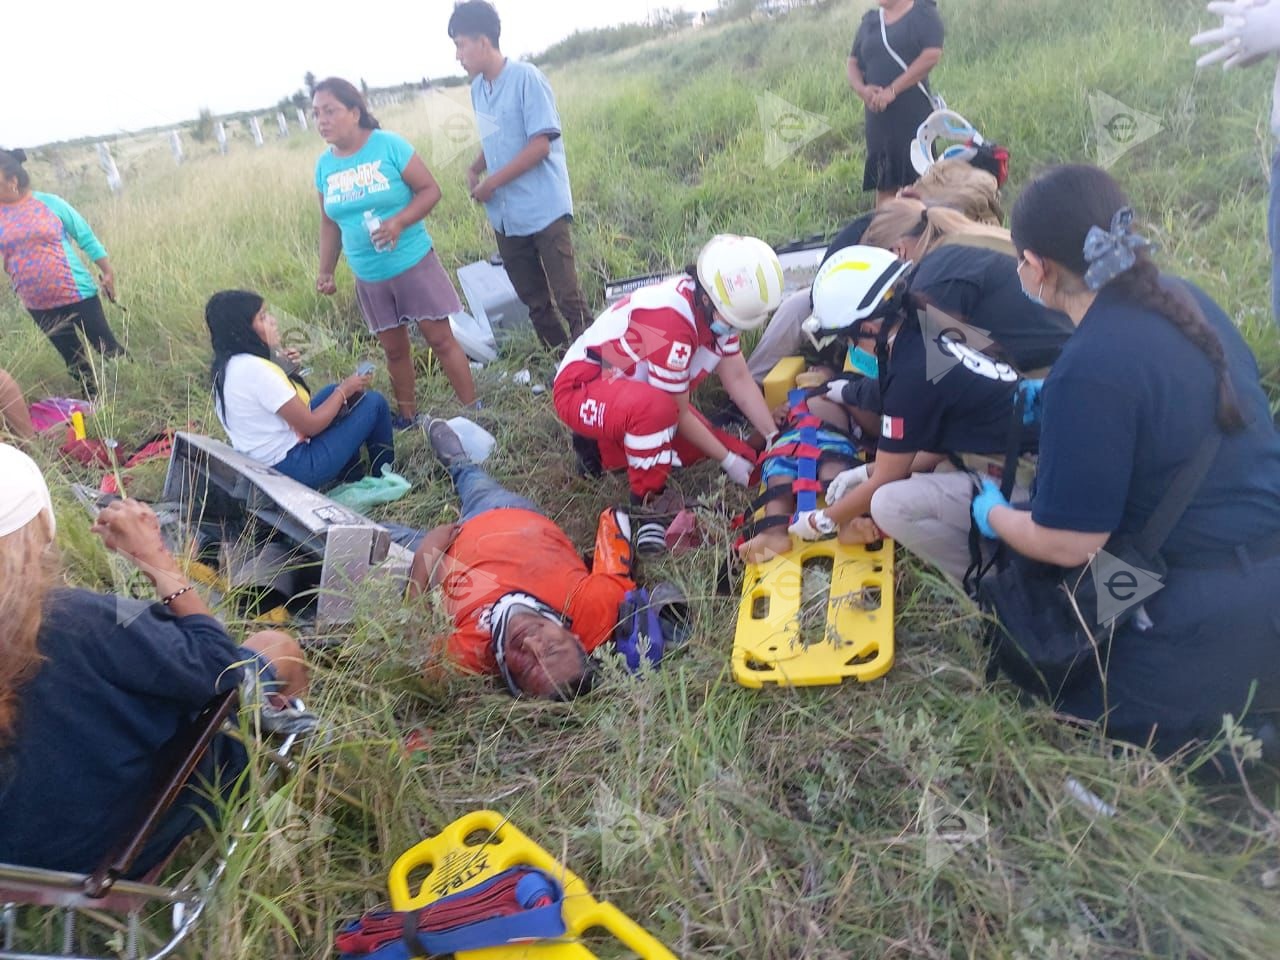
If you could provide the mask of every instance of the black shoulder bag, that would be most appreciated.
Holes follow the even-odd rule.
[[[1160,551],[1204,481],[1223,436],[1215,429],[1201,444],[1193,458],[1181,467],[1143,529],[1135,536],[1115,534],[1089,563],[1069,569],[1029,559],[1004,546],[1000,570],[983,578],[978,586],[978,604],[996,620],[987,631],[990,649],[989,678],[1001,671],[1027,692],[1054,700],[1079,681],[1090,668],[1103,664],[1109,644],[1116,631],[1130,622],[1141,608],[1140,601],[1125,605],[1126,598],[1136,598],[1146,581],[1144,573],[1160,581],[1168,572]],[[1097,583],[1104,583],[1104,596],[1100,598]]]

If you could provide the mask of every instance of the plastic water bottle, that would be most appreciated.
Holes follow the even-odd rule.
[[[372,210],[366,209],[363,214],[363,222],[376,252],[385,252],[390,246],[384,243],[380,244],[373,240],[373,234],[382,227],[382,223],[381,218],[376,215]]]

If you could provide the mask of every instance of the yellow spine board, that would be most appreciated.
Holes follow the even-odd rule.
[[[761,388],[770,411],[788,402],[788,391],[794,388],[796,377],[807,368],[803,357],[794,356],[781,358],[765,377]]]
[[[563,915],[569,937],[580,937],[589,930],[605,930],[644,960],[676,960],[675,956],[645,930],[611,904],[594,900],[584,882],[498,813],[486,810],[466,815],[404,853],[393,865],[388,881],[391,904],[395,911],[414,910],[484,881],[514,866],[530,866],[544,871],[561,885],[564,893]],[[457,960],[591,960],[597,956],[585,944],[567,941],[524,943],[456,953]],[[410,889],[411,878],[423,877],[416,893]]]
[[[792,550],[763,564],[746,565],[732,659],[735,679],[744,687],[829,685],[852,679],[864,682],[880,678],[892,667],[894,656],[893,542],[886,540],[876,551],[861,545],[841,545],[834,540],[806,543],[793,539]],[[830,590],[807,598],[806,568],[813,568],[811,582],[823,560],[830,563]]]

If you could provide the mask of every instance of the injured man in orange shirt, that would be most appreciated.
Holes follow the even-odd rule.
[[[669,641],[683,642],[689,617],[683,597],[667,583],[647,594],[634,583],[628,516],[610,508],[602,514],[590,571],[566,534],[530,500],[506,490],[470,460],[460,440],[445,421],[436,419],[426,428],[434,454],[449,471],[462,504],[462,521],[430,529],[415,551],[409,586],[410,597],[421,597],[438,586],[442,605],[455,627],[442,646],[447,657],[467,672],[501,676],[513,695],[567,700],[589,690],[596,674],[592,652],[613,639],[634,671],[642,658],[655,665]]]

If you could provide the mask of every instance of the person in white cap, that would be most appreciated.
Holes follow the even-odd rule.
[[[1280,54],[1280,0],[1216,0],[1207,4],[1208,12],[1222,17],[1223,21],[1220,27],[1198,33],[1190,39],[1193,46],[1216,46],[1199,58],[1196,65],[1200,68],[1221,62],[1225,69],[1256,64]],[[1273,317],[1280,324],[1280,149],[1273,154],[1268,221],[1268,232],[1272,253],[1272,295]],[[1271,125],[1273,136],[1280,138],[1280,64],[1278,64],[1273,90]]]
[[[299,646],[290,635],[275,630],[257,633],[238,646],[211,613],[164,545],[155,513],[137,500],[116,501],[101,511],[93,528],[107,547],[132,561],[154,585],[159,600],[150,602],[61,586],[54,538],[55,522],[49,491],[38,465],[16,448],[0,443],[0,708],[0,862],[79,873],[94,869],[126,832],[154,781],[159,749],[215,695],[237,686],[250,668],[287,696],[305,690],[307,673]],[[194,781],[150,839],[135,865],[134,875],[142,875],[165,858],[181,838],[204,824]],[[196,779],[231,781],[246,762],[242,746],[219,737],[198,768]]]

